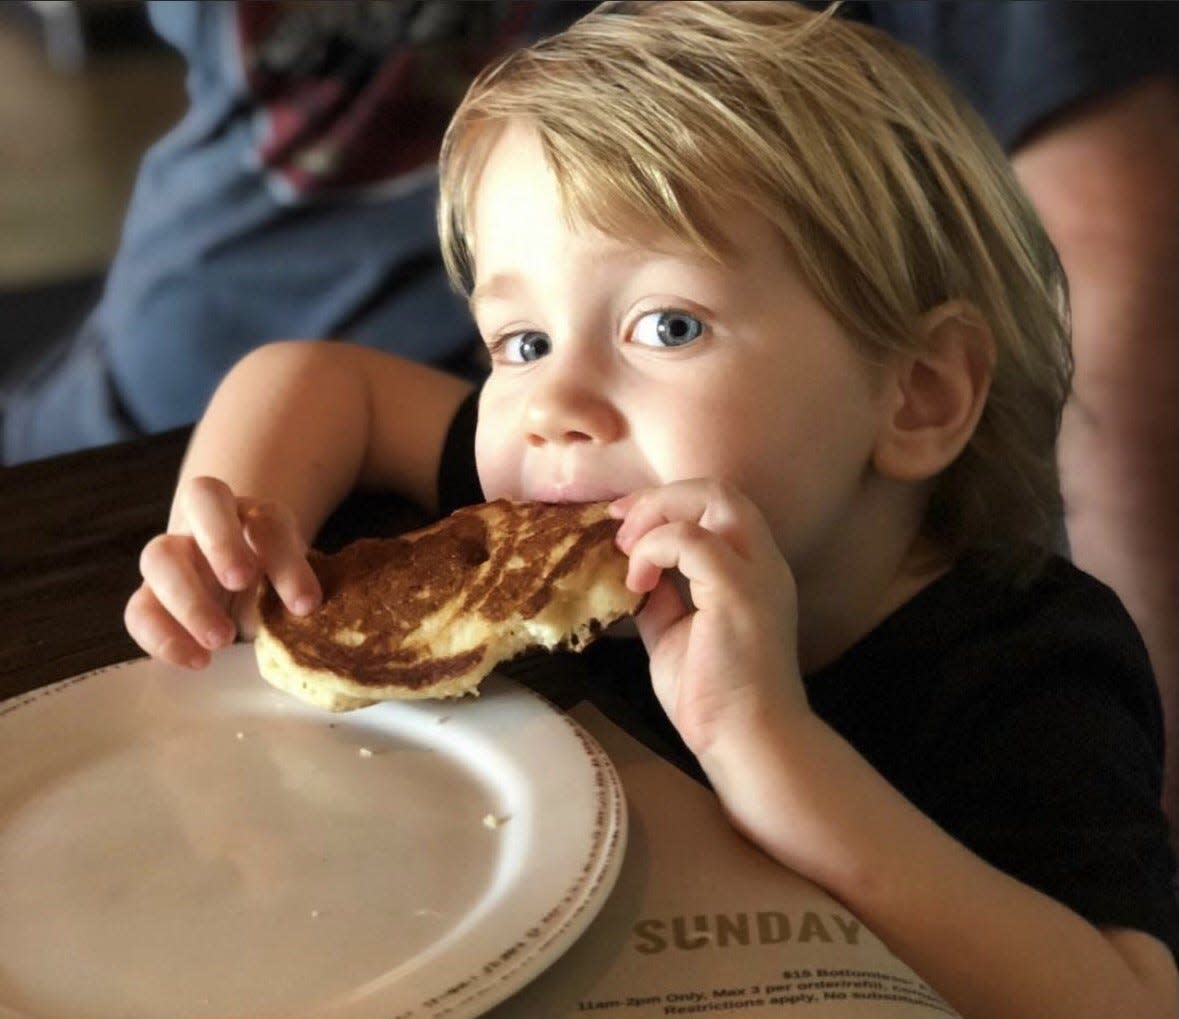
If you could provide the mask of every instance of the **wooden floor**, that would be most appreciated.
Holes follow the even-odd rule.
[[[0,12],[0,289],[9,292],[102,272],[116,244],[135,169],[144,149],[178,119],[184,110],[183,63],[173,51],[162,46],[105,48],[93,53],[80,71],[61,72],[51,69],[34,27]]]

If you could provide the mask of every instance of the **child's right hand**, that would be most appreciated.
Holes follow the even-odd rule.
[[[320,586],[306,559],[306,543],[298,531],[293,512],[283,504],[238,496],[223,482],[206,476],[183,481],[177,491],[168,533],[158,535],[146,544],[139,563],[144,582],[128,600],[124,618],[127,630],[139,646],[153,658],[199,670],[209,663],[211,652],[232,643],[238,633],[252,638],[257,587],[267,577],[290,611],[305,615],[322,601]]]

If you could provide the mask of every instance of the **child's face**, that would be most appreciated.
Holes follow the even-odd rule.
[[[476,275],[472,306],[483,337],[492,349],[493,369],[481,400],[476,447],[479,473],[486,496],[549,501],[607,499],[641,487],[700,477],[723,479],[735,484],[760,507],[795,572],[839,554],[843,542],[865,527],[867,477],[885,397],[836,321],[804,286],[781,240],[765,219],[742,209],[717,210],[734,255],[725,266],[709,261],[671,236],[652,237],[649,245],[637,246],[564,221],[555,184],[534,133],[514,124],[497,140],[477,189],[473,228]]]

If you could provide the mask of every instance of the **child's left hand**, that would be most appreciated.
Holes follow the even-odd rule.
[[[651,595],[636,622],[648,652],[654,690],[671,721],[696,757],[726,746],[739,746],[756,722],[810,713],[798,666],[796,589],[794,579],[759,509],[746,497],[728,484],[696,479],[632,493],[612,503],[611,514],[623,520],[616,541],[630,559],[627,587]],[[687,604],[667,571],[675,569],[686,579],[692,604]]]

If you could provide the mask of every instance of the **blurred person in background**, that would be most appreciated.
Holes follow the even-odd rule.
[[[225,371],[252,348],[275,339],[330,337],[374,346],[474,377],[483,371],[469,312],[445,280],[435,232],[436,156],[442,129],[476,69],[504,50],[568,24],[592,3],[428,0],[336,0],[290,3],[265,0],[153,0],[148,6],[154,27],[188,62],[189,112],[143,159],[120,245],[97,306],[79,332],[6,387],[0,406],[0,450],[9,465],[194,422]],[[839,14],[873,23],[932,58],[982,114],[1007,150],[1059,251],[1071,285],[1076,375],[1059,447],[1073,560],[1116,589],[1146,638],[1161,691],[1168,738],[1165,805],[1174,827],[1179,813],[1179,660],[1177,656],[1179,475],[1179,5],[1146,3],[846,2]]]
[[[1139,626],[1149,649],[1163,702],[1168,744],[1164,803],[1175,834],[1179,828],[1179,428],[1179,3],[847,3],[843,13],[866,18],[931,56],[983,115],[1012,158],[1014,167],[1056,246],[1069,279],[1075,368],[1073,396],[1064,414],[1059,452],[1070,555],[1077,564],[1114,588]]]

